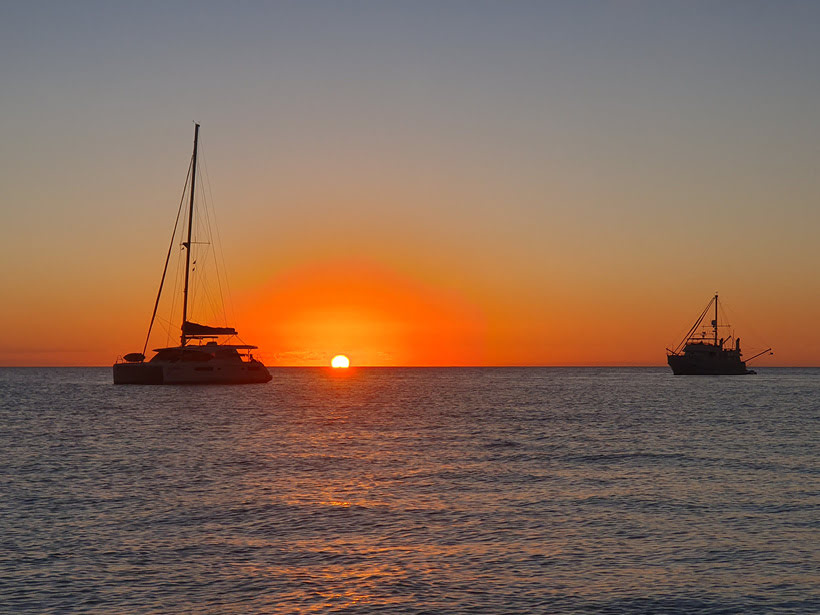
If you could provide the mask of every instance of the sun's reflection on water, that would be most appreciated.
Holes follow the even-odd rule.
[[[444,612],[814,612],[807,598],[816,588],[816,504],[812,499],[815,462],[811,437],[820,378],[805,378],[800,396],[771,380],[758,380],[760,391],[727,390],[705,381],[688,390],[686,411],[666,400],[679,397],[682,380],[665,380],[651,370],[620,376],[580,370],[359,370],[350,377],[335,378],[318,369],[277,372],[274,387],[255,389],[115,390],[93,384],[94,407],[40,398],[33,385],[18,392],[35,398],[5,418],[0,510],[8,551],[0,569],[16,593],[0,592],[0,612],[10,594],[21,612],[73,610],[78,594],[107,612],[315,613]],[[26,596],[52,601],[49,609],[38,608]]]

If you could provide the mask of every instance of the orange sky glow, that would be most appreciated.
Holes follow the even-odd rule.
[[[0,24],[4,47],[0,224],[0,366],[109,365],[125,353],[141,351],[191,153],[193,121],[200,122],[201,192],[216,215],[230,322],[205,322],[234,326],[268,366],[328,366],[335,354],[346,354],[354,366],[540,365],[666,365],[665,348],[676,345],[716,290],[720,293],[747,357],[771,345],[776,353],[751,365],[820,366],[820,241],[818,152],[820,88],[816,75],[818,9],[815,5],[754,7],[611,3],[363,4],[358,11],[335,3],[252,3],[240,8],[200,5],[192,22],[185,4],[80,6],[10,3]],[[163,304],[148,349],[179,342],[179,319]],[[180,279],[172,274],[165,292],[180,301]],[[171,268],[182,252],[175,243]]]
[[[307,266],[287,272],[274,280],[260,293],[261,299],[250,302],[240,310],[243,318],[259,340],[260,358],[270,365],[329,365],[334,354],[346,354],[353,365],[453,365],[482,363],[486,350],[486,323],[479,309],[446,289],[430,287],[386,269],[358,262],[335,261]]]

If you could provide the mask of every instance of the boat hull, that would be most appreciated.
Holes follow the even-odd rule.
[[[266,367],[258,361],[224,363],[220,365],[216,361],[209,365],[195,365],[176,362],[172,363],[156,362],[152,361],[147,363],[117,363],[113,365],[114,384],[144,384],[148,385],[169,384],[252,384],[269,382],[272,378]]]
[[[683,355],[667,355],[668,363],[675,375],[742,375],[753,374],[754,372],[746,368],[745,362],[728,357],[715,357],[689,356],[685,354]]]

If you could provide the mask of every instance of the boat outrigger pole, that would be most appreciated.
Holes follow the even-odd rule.
[[[756,354],[750,358],[745,360],[747,363],[752,360],[764,354],[768,353],[772,355],[775,353],[771,352],[769,352],[773,349],[770,347]]]
[[[714,337],[714,345],[718,347],[718,295],[716,292],[714,299],[715,312],[715,316],[713,321]]]
[[[181,346],[185,346],[187,342],[187,337],[185,331],[185,324],[187,320],[188,301],[189,279],[191,255],[192,226],[196,180],[198,133],[200,125],[195,122],[195,131],[192,164],[190,202],[188,221],[187,241],[182,244],[186,249],[186,264],[183,293],[184,297],[183,304],[183,310],[181,330]]]

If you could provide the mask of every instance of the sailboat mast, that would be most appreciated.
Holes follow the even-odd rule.
[[[183,294],[184,294],[181,336],[181,346],[185,346],[187,342],[185,330],[185,323],[187,322],[189,279],[191,255],[192,224],[193,218],[195,188],[196,182],[198,134],[200,126],[197,122],[195,126],[191,181],[190,202],[188,220],[187,240],[183,245],[186,249],[186,263]]]
[[[715,317],[713,322],[714,332],[714,345],[717,346],[718,344],[718,296],[717,292],[714,298],[715,308]]]

